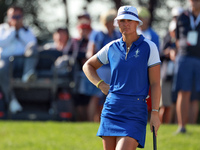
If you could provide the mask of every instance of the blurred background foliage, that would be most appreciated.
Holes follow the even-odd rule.
[[[38,39],[39,43],[47,41],[51,39],[52,32],[57,28],[67,26],[72,36],[76,36],[76,18],[78,14],[85,10],[89,12],[91,16],[92,20],[92,26],[94,29],[99,27],[99,16],[101,12],[107,9],[114,8],[118,9],[122,5],[132,5],[136,7],[141,6],[145,6],[150,10],[151,14],[151,25],[160,36],[162,38],[165,34],[167,30],[169,22],[171,19],[171,9],[176,6],[180,6],[186,9],[187,5],[187,0],[164,0],[166,1],[160,0],[0,0],[0,23],[6,22],[6,11],[9,6],[14,5],[18,5],[24,8],[25,15],[24,16],[24,22],[32,28]]]

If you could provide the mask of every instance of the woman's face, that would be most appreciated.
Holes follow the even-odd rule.
[[[122,34],[127,35],[125,34],[130,34],[137,33],[137,31],[136,30],[139,23],[140,22],[132,20],[124,19],[120,19],[122,20],[118,20],[119,29]]]

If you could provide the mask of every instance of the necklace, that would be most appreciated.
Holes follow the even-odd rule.
[[[125,58],[126,60],[130,49],[132,45],[132,44],[128,47],[127,46],[126,56]]]
[[[127,46],[127,51],[129,51],[132,45],[132,43],[128,48]]]

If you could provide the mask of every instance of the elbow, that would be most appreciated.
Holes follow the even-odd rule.
[[[85,73],[87,66],[87,62],[85,63],[84,64],[82,67],[83,72]]]

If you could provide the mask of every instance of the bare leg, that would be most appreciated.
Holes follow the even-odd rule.
[[[165,108],[167,109],[166,110],[164,123],[168,124],[171,123],[172,117],[172,107],[170,106]]]
[[[88,117],[89,121],[93,122],[94,120],[95,122],[95,117],[97,112],[98,112],[99,98],[100,97],[92,96],[89,103],[88,110]]]
[[[189,109],[189,105],[191,92],[189,91],[179,91],[178,93],[177,104],[176,109],[177,107],[177,114],[178,124],[180,128],[185,128],[185,126],[187,122]]]
[[[134,138],[128,137],[117,137],[117,141],[116,150],[136,150],[136,149],[138,145],[137,139],[136,141]]]
[[[161,123],[163,123],[163,119],[165,110],[165,107],[163,105],[161,108],[160,106],[159,115],[159,116]]]
[[[176,103],[173,103],[172,106],[172,110],[171,108],[172,112],[171,111],[172,115],[172,119],[171,123],[172,123],[176,124],[177,122],[177,118],[176,107]]]
[[[103,138],[102,136],[103,142],[103,146],[104,150],[115,150],[116,144],[116,137],[110,136],[104,136]]]
[[[77,115],[77,121],[88,121],[87,116],[87,106],[78,106],[76,107]]]
[[[196,124],[198,118],[199,108],[199,101],[198,100],[194,100],[190,103],[189,118],[189,123],[194,124]]]

